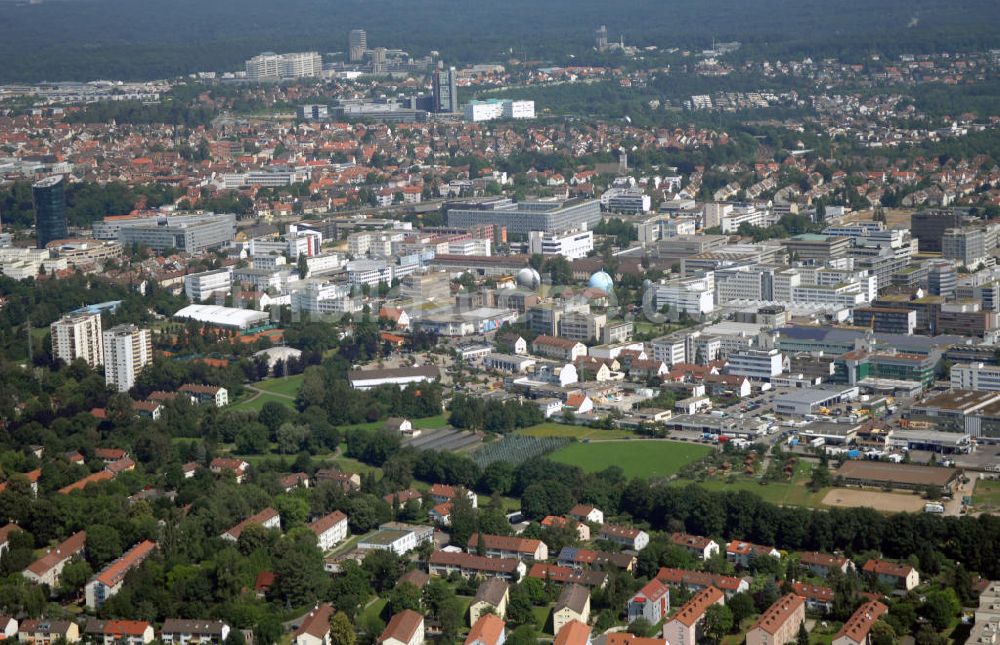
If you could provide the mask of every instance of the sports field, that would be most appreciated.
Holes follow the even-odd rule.
[[[713,449],[705,446],[662,440],[633,440],[585,443],[575,443],[565,447],[550,455],[550,459],[557,462],[578,466],[586,472],[598,472],[610,466],[620,466],[629,477],[666,477],[674,474],[682,467],[707,455]]]
[[[832,488],[823,499],[823,504],[828,506],[849,507],[867,507],[884,512],[915,512],[923,510],[925,502],[920,496],[912,494],[881,492],[869,490],[841,488]]]

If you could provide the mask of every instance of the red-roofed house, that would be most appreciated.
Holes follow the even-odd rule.
[[[719,545],[715,541],[705,537],[692,535],[684,533],[674,533],[670,535],[670,542],[675,545],[683,548],[691,553],[701,560],[706,560],[714,555],[719,553]]]
[[[805,599],[793,593],[789,593],[780,598],[761,614],[746,636],[746,645],[782,645],[795,641],[799,628],[805,622]]]
[[[249,464],[241,459],[217,457],[210,462],[210,471],[215,474],[219,474],[228,473],[234,476],[237,483],[242,483],[245,477]]]
[[[156,546],[153,542],[146,540],[136,545],[118,559],[112,562],[87,583],[85,590],[86,604],[89,609],[93,610],[99,608],[105,600],[117,594],[121,587],[128,572],[137,567],[153,552]]]
[[[333,607],[328,603],[322,603],[315,607],[302,621],[299,627],[293,634],[293,645],[330,645],[330,620],[334,612]]]
[[[483,614],[473,625],[467,637],[464,642],[464,645],[502,645],[505,641],[505,621],[494,614]]]
[[[86,539],[86,531],[81,531],[74,534],[27,567],[22,573],[27,579],[37,584],[46,584],[53,588],[58,584],[59,578],[65,565],[84,550]]]
[[[757,545],[749,542],[734,540],[727,544],[726,551],[726,560],[732,563],[744,567],[748,567],[752,559],[756,557],[772,557],[780,560],[781,554],[777,550],[772,547]]]
[[[268,507],[258,513],[240,522],[228,530],[220,536],[222,539],[237,542],[245,528],[252,524],[258,525],[266,529],[280,529],[280,515],[275,509]]]
[[[667,585],[677,587],[683,586],[692,591],[697,591],[713,586],[721,590],[728,598],[735,594],[749,590],[749,584],[741,578],[704,572],[670,568],[661,568],[656,577]]]
[[[640,551],[648,545],[649,541],[649,535],[645,531],[632,527],[617,526],[608,524],[603,524],[600,529],[599,538],[620,544],[629,549]]]
[[[321,550],[326,551],[330,549],[335,545],[347,538],[349,533],[347,516],[342,511],[333,511],[332,513],[317,519],[308,526],[317,535],[317,545]]]
[[[591,628],[587,625],[577,620],[573,620],[563,626],[555,638],[553,645],[591,645]]]
[[[392,616],[386,628],[380,636],[377,642],[383,645],[423,645],[425,637],[424,618],[420,613],[407,609]]]
[[[837,569],[846,574],[849,570],[854,568],[853,562],[844,556],[838,555],[833,555],[816,552],[798,552],[800,565],[806,568],[813,574],[824,578],[829,574],[832,569]]]
[[[105,621],[90,619],[87,623],[84,632],[88,642],[99,643],[106,645],[144,645],[151,642],[154,638],[154,630],[151,624],[145,621],[127,620],[109,620]]]
[[[512,558],[518,558],[529,561],[543,561],[548,559],[548,546],[540,540],[510,536],[504,536],[473,533],[468,540],[468,553],[478,553],[480,539],[485,554],[489,557]]]
[[[820,586],[799,582],[793,582],[792,587],[794,593],[805,598],[807,607],[809,609],[825,613],[831,610],[834,597],[834,591],[827,587]]]
[[[586,504],[576,504],[569,512],[570,516],[580,521],[600,524],[604,524],[604,513],[599,509],[592,505]]]
[[[832,645],[869,645],[871,627],[880,617],[888,611],[888,607],[879,601],[871,600],[861,605],[837,633],[832,640]]]
[[[702,639],[702,625],[707,608],[715,604],[724,604],[724,594],[718,589],[714,587],[709,587],[696,593],[687,603],[680,607],[671,619],[664,624],[663,633],[669,643],[677,645],[694,645]]]
[[[430,493],[436,505],[437,504],[453,501],[455,497],[462,493],[470,502],[473,508],[478,508],[478,500],[476,494],[472,491],[459,487],[441,484],[433,484],[430,489]]]
[[[670,606],[669,587],[655,577],[639,590],[628,602],[628,620],[630,622],[643,617],[650,625],[656,625],[664,618],[669,611]]]
[[[908,591],[914,588],[920,584],[919,574],[915,568],[909,565],[903,565],[876,559],[870,559],[863,565],[863,571],[870,576],[876,577],[877,581],[897,589]]]

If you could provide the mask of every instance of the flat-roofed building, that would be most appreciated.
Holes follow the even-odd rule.
[[[889,447],[908,450],[920,450],[931,451],[946,454],[966,454],[972,451],[973,447],[970,434],[962,432],[945,432],[933,430],[917,429],[896,429],[889,439]]]
[[[956,389],[992,392],[1000,392],[1000,365],[990,365],[980,362],[952,365],[950,373],[951,387]]]
[[[842,478],[845,484],[864,487],[918,490],[928,487],[933,487],[946,493],[950,492],[960,473],[958,469],[952,468],[923,466],[911,464],[895,464],[886,462],[864,461],[846,461],[835,473],[835,477]]]
[[[905,334],[910,335],[914,333],[917,325],[917,318],[916,311],[911,309],[880,307],[858,307],[853,310],[854,325],[869,328],[876,332]]]
[[[50,325],[53,357],[68,364],[78,359],[85,361],[92,368],[103,364],[104,358],[103,337],[101,315],[97,313],[78,313],[64,316]]]

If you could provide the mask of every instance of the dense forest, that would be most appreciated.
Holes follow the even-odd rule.
[[[635,0],[613,6],[594,0],[554,0],[544,3],[517,0],[501,5],[443,0],[365,2],[361,0],[296,0],[286,3],[178,0],[136,4],[125,0],[49,0],[38,3],[0,3],[0,82],[107,78],[140,79],[172,76],[202,70],[238,69],[245,58],[265,50],[286,51],[312,49],[324,52],[343,51],[349,28],[367,28],[370,44],[400,47],[421,54],[435,49],[453,63],[504,59],[511,54],[562,61],[592,45],[594,28],[603,23],[631,44],[704,48],[714,39],[743,41],[743,55],[828,55],[857,60],[873,49],[886,53],[997,46],[1000,39],[994,27],[1000,20],[1000,5],[990,0],[963,0],[947,3],[931,0],[844,0],[834,3],[817,0],[789,3],[782,0],[678,0],[668,3],[657,0]]]

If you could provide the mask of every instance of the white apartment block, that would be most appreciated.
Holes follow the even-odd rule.
[[[317,77],[322,76],[322,56],[316,52],[303,52],[280,54],[265,52],[246,61],[245,68],[248,79],[254,81],[276,81],[285,78],[294,78]]]
[[[185,294],[190,301],[197,303],[204,301],[217,292],[224,294],[230,291],[232,284],[232,268],[213,270],[184,276],[184,286]]]
[[[662,337],[653,340],[650,342],[653,360],[660,361],[667,365],[668,367],[687,362],[687,338]]]
[[[287,266],[287,258],[282,255],[257,255],[252,257],[252,268],[256,270],[269,271],[274,271],[281,267]]]
[[[471,239],[451,241],[447,242],[447,254],[453,255],[470,256],[491,256],[491,240],[487,238],[481,239]]]
[[[500,119],[535,119],[535,108],[534,101],[528,100],[494,100],[484,101],[472,101],[463,108],[465,121],[478,122]]]
[[[693,316],[710,313],[714,310],[714,276],[713,272],[709,272],[703,277],[681,279],[665,284],[654,285],[654,306],[660,311],[665,305],[669,310],[687,314]]]
[[[134,386],[137,377],[145,366],[152,362],[152,348],[150,331],[131,325],[119,325],[103,332],[104,359],[106,383],[120,392],[126,392]]]
[[[987,365],[983,363],[968,363],[964,364],[956,364],[951,367],[950,378],[952,388],[966,390],[1000,392],[1000,366]]]
[[[736,233],[741,225],[745,223],[757,227],[766,225],[768,217],[768,212],[762,209],[758,209],[752,204],[744,204],[740,205],[733,205],[732,209],[727,213],[721,216],[720,220],[720,224],[722,232],[727,234],[732,233]]]
[[[304,289],[297,289],[291,293],[291,309],[293,313],[330,314],[355,313],[363,309],[363,305],[359,298],[354,300],[351,296],[352,288],[348,285],[313,282],[309,281]]]
[[[51,324],[50,328],[54,358],[71,364],[75,359],[82,359],[92,368],[104,363],[104,354],[101,315],[96,313],[84,313],[82,314],[70,314]]]
[[[725,371],[729,374],[746,377],[757,380],[769,380],[773,377],[778,376],[783,372],[784,357],[777,349],[765,350],[746,349],[729,354]]]
[[[538,231],[529,231],[529,254],[560,255],[569,259],[577,259],[585,257],[594,249],[594,235],[592,230],[583,230],[581,231],[571,231],[564,233],[554,233]]]
[[[365,285],[376,286],[380,284],[391,284],[393,277],[393,267],[385,262],[374,260],[355,260],[347,263],[346,267],[349,284],[356,285]]]

